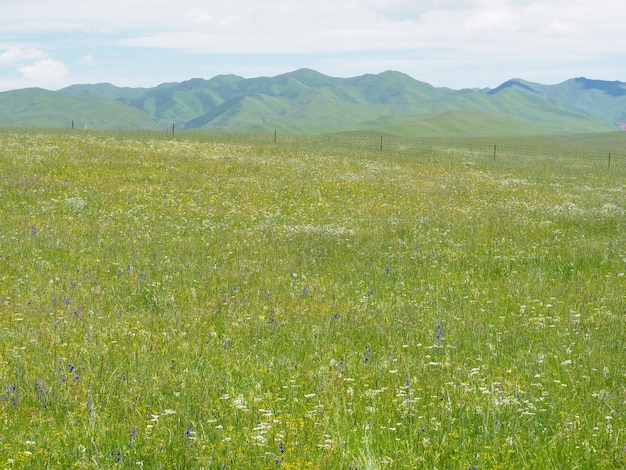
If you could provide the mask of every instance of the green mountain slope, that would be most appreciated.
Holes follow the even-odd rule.
[[[571,79],[556,85],[545,85],[529,82],[519,79],[508,80],[497,88],[488,92],[488,94],[495,97],[502,93],[508,93],[513,90],[524,91],[530,94],[534,94],[555,106],[593,117],[605,123],[613,125],[621,121],[626,121],[626,82],[593,80],[582,77]]]
[[[160,129],[159,124],[149,115],[139,110],[94,94],[87,94],[75,97],[56,92],[49,91],[37,88],[32,88],[0,93],[0,125],[20,127],[38,127],[55,128],[70,127],[73,121],[75,127],[85,127],[103,129]]]
[[[476,93],[467,93],[462,101],[465,106],[461,108],[459,96],[455,96],[445,101],[446,109],[471,109],[513,117],[543,128],[559,132],[601,132],[615,130],[615,125],[604,122],[579,110],[568,108],[551,102],[537,93],[526,88],[517,86],[504,88],[494,94]]]
[[[225,128],[261,132],[279,130],[283,132],[320,133],[368,130],[424,135],[520,135],[568,132],[603,132],[617,129],[620,121],[626,122],[626,83],[575,78],[557,85],[543,85],[513,78],[494,89],[481,90],[437,88],[401,73],[392,71],[349,78],[329,77],[308,68],[272,77],[244,78],[233,75],[220,75],[209,80],[197,78],[182,82],[165,83],[153,88],[120,88],[110,84],[76,85],[54,92],[37,89],[29,89],[0,93],[0,125],[66,127],[73,120],[76,125],[99,128],[166,129],[174,125],[179,129]]]
[[[453,110],[424,115],[391,116],[378,119],[363,124],[362,128],[374,130],[393,135],[423,137],[454,136],[458,137],[469,136],[479,137],[536,135],[553,134],[554,131],[523,120],[504,115],[470,110]]]

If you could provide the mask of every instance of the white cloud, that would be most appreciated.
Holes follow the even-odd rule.
[[[47,59],[39,60],[31,64],[18,67],[17,70],[28,80],[39,82],[48,82],[53,83],[67,76],[69,72],[67,68],[63,62]]]
[[[572,33],[582,33],[583,29],[580,25],[575,22],[565,21],[556,18],[551,20],[545,25],[544,30],[547,33],[565,34]]]
[[[39,49],[33,48],[11,47],[1,54],[0,55],[0,66],[6,66],[10,67],[24,62],[28,62],[34,60],[41,60],[47,57],[46,53]]]
[[[9,48],[0,54],[0,66],[12,68],[16,70],[23,78],[29,81],[42,86],[55,84],[69,75],[69,71],[64,63],[56,60],[50,59],[45,51],[37,48],[13,46]]]
[[[476,12],[463,22],[466,32],[471,33],[479,33],[499,31],[500,32],[516,32],[520,26],[518,17],[515,12],[509,9],[501,8],[491,8]]]
[[[612,13],[622,8],[622,0],[554,0],[550,2],[538,0],[352,0],[347,2],[332,0],[276,0],[270,3],[257,0],[239,0],[235,2],[196,0],[81,0],[23,0],[4,5],[0,25],[0,31],[21,34],[25,32],[79,34],[90,40],[105,35],[100,40],[124,45],[175,48],[195,51],[233,53],[335,52],[339,50],[406,49],[435,43],[457,47],[456,41],[463,40],[466,47],[466,37],[486,32],[544,34],[573,34],[579,24],[601,24],[606,27],[598,35],[605,40],[622,30],[620,16]],[[510,36],[505,41],[513,42],[521,38]]]

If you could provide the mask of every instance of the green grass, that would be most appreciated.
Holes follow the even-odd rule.
[[[626,160],[623,133],[598,137],[498,140],[495,160],[492,139],[384,139],[368,134],[309,137],[230,134],[150,134],[24,131],[0,132],[0,403],[0,466],[4,468],[340,468],[349,469],[398,468],[619,468],[626,458],[625,385]]]

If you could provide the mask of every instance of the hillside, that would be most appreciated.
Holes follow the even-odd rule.
[[[276,130],[283,132],[312,133],[370,130],[407,135],[446,135],[527,135],[566,132],[601,132],[619,129],[619,122],[626,122],[626,83],[575,78],[557,85],[542,85],[514,78],[493,89],[480,90],[437,88],[401,73],[392,71],[349,78],[329,77],[308,68],[272,77],[244,78],[232,75],[220,75],[209,80],[197,78],[182,82],[165,83],[153,88],[122,88],[110,84],[74,85],[55,92],[38,89],[27,89],[0,93],[0,126],[66,127],[74,120],[76,126],[107,129],[165,129],[175,125],[177,129],[225,128],[261,132]]]
[[[32,88],[0,93],[0,125],[18,127],[69,127],[73,123],[76,128],[117,129],[159,129],[160,125],[155,121],[151,115],[113,100],[94,94],[86,94],[80,97],[74,97],[58,92],[54,92],[36,88]]]

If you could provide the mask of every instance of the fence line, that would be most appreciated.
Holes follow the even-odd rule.
[[[483,157],[497,162],[515,159],[586,159],[599,162],[606,166],[615,166],[622,160],[626,160],[626,134],[608,134],[606,139],[581,135],[570,136],[534,137],[424,137],[369,133],[303,134],[282,134],[276,131],[257,134],[208,130],[210,131],[187,131],[177,134],[177,138],[189,138],[193,140],[264,146],[271,145],[281,148],[298,147],[322,147],[326,150],[330,149],[363,151],[386,155],[422,155],[427,154],[445,156],[465,154],[474,158]]]
[[[273,146],[280,149],[311,147],[318,147],[325,152],[333,150],[367,152],[380,156],[454,156],[490,160],[501,163],[517,159],[535,159],[543,161],[570,159],[587,160],[591,163],[597,163],[608,168],[619,167],[621,162],[626,161],[626,133],[587,134],[527,137],[436,137],[400,136],[370,132],[351,132],[328,134],[309,134],[281,133],[276,130],[264,133],[252,133],[210,129],[177,131],[174,127],[164,131],[140,130],[87,130],[74,127],[71,133],[86,132],[95,134],[120,136],[136,139],[169,139],[229,143],[238,145]],[[61,129],[4,129],[10,132],[69,132]]]

